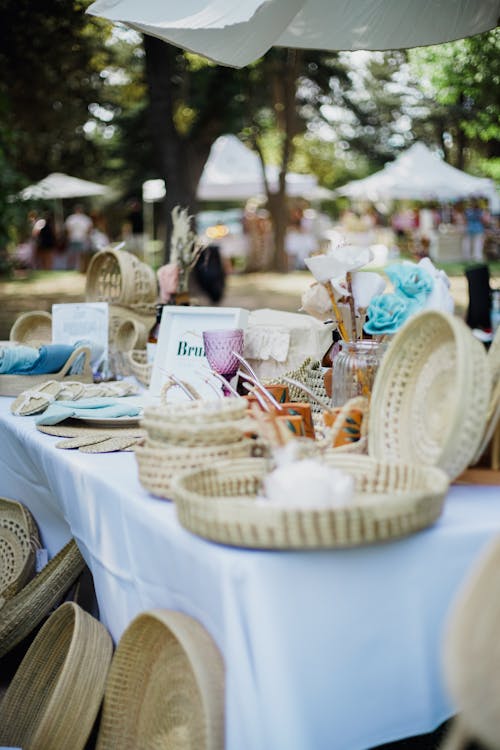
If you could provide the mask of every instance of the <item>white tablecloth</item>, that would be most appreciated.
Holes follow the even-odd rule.
[[[226,662],[226,748],[235,750],[357,750],[432,730],[453,712],[443,686],[441,667],[443,625],[449,604],[466,573],[489,539],[500,530],[500,488],[452,486],[444,515],[434,527],[404,540],[355,550],[306,552],[262,552],[237,550],[209,543],[180,528],[172,504],[151,497],[140,487],[133,453],[91,455],[54,449],[57,439],[36,432],[33,418],[11,417],[8,398],[0,401],[0,494],[24,502],[34,513],[51,556],[74,534],[93,575],[102,619],[117,641],[129,621],[139,612],[156,606],[179,610],[199,620],[217,642]]]

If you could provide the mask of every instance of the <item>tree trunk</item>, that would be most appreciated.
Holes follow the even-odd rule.
[[[176,60],[179,50],[152,36],[143,35],[146,60],[146,73],[149,92],[151,136],[154,144],[154,151],[158,156],[158,175],[165,180],[166,192],[163,207],[163,219],[166,227],[165,262],[168,262],[170,251],[170,239],[172,227],[171,211],[177,205],[188,208],[191,214],[196,212],[196,189],[198,180],[188,167],[190,163],[187,144],[177,131],[174,122],[174,84],[172,80],[176,71]]]

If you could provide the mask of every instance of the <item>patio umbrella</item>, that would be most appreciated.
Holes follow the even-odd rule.
[[[377,50],[403,48],[435,44],[477,34],[496,27],[500,13],[500,0],[238,0],[188,0],[182,3],[171,0],[96,0],[86,12],[117,22],[122,22],[137,30],[160,38],[172,44],[200,54],[224,65],[242,67],[260,57],[272,46],[334,50]]]
[[[109,190],[106,186],[67,175],[63,173],[52,173],[39,182],[29,186],[20,192],[20,196],[23,200],[38,199],[70,199],[74,198],[101,195],[105,194]]]

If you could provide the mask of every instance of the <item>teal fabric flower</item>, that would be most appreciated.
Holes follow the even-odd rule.
[[[367,309],[367,315],[368,319],[364,326],[364,331],[369,334],[374,335],[395,333],[415,310],[415,307],[409,299],[400,294],[389,293],[373,297]]]
[[[394,286],[395,293],[400,294],[417,302],[419,307],[423,306],[428,295],[432,292],[434,284],[432,276],[423,268],[415,263],[397,263],[387,267],[385,272]]]

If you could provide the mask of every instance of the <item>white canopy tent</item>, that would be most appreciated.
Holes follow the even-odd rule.
[[[39,182],[29,186],[20,192],[20,196],[23,200],[36,199],[69,199],[81,197],[87,197],[99,195],[103,195],[108,192],[109,188],[104,185],[84,180],[61,173],[51,173]]]
[[[373,0],[237,0],[190,0],[180,3],[169,0],[96,0],[86,12],[117,22],[122,22],[137,30],[160,38],[172,44],[200,54],[222,64],[241,67],[259,58],[272,46],[332,50],[373,50],[404,48],[434,44],[480,33],[496,26],[500,12],[500,0]]]
[[[197,197],[199,201],[243,201],[258,195],[265,195],[265,189],[261,163],[257,154],[245,145],[235,135],[222,135],[213,144],[198,186]],[[314,201],[333,197],[334,193],[318,185],[316,177],[297,173],[288,173],[286,179],[287,194],[292,197],[301,197]],[[163,180],[150,180],[143,184],[143,199],[148,202],[162,199],[165,194],[165,186]],[[278,167],[268,166],[265,171],[271,189],[274,193],[278,188]]]
[[[492,180],[473,176],[453,167],[441,159],[422,143],[416,143],[378,172],[364,179],[353,181],[336,190],[337,194],[346,196],[352,199],[368,200],[372,202],[387,200],[407,199],[424,201],[431,200],[445,202],[474,197],[484,197],[489,199],[492,210],[498,210],[499,197]]]

